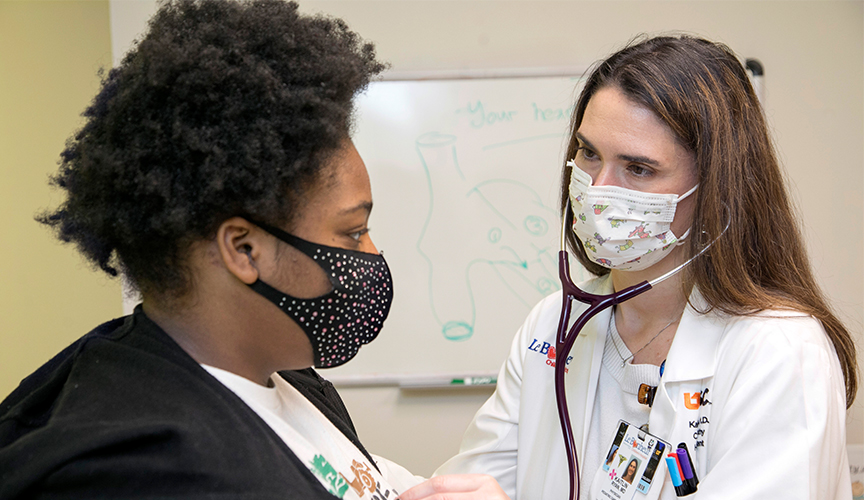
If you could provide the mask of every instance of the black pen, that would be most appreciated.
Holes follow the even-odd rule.
[[[677,453],[683,476],[682,481],[686,487],[687,494],[691,494],[697,491],[698,487],[698,478],[696,475],[694,466],[688,450],[685,443],[681,442],[678,446]]]

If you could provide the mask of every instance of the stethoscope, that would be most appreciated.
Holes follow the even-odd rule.
[[[570,202],[568,199],[562,221],[561,238],[561,247],[559,253],[559,276],[562,287],[562,308],[557,329],[556,344],[556,358],[560,361],[555,364],[555,388],[557,408],[564,438],[569,470],[569,499],[579,499],[578,485],[580,480],[578,462],[566,398],[564,379],[566,363],[559,360],[566,360],[578,335],[591,318],[606,309],[631,299],[647,291],[680,271],[707,250],[729,227],[728,223],[720,235],[685,262],[658,278],[640,283],[608,295],[599,295],[586,292],[578,288],[571,280],[569,269],[569,259],[565,244],[567,214],[570,209]],[[573,299],[588,304],[588,308],[579,316],[571,328],[567,331]]]

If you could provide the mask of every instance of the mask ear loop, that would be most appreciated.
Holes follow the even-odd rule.
[[[692,194],[698,189],[699,185],[699,183],[695,185],[689,190],[677,198],[676,202],[679,202],[688,197]]]
[[[647,282],[653,286],[664,281],[683,269],[685,267],[708,250],[729,228],[731,223],[731,216],[727,217],[727,222],[724,228],[718,236],[713,239],[705,246],[694,255],[686,261],[673,269],[657,278],[656,278]]]

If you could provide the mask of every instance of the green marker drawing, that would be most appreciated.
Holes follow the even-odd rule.
[[[548,246],[547,235],[550,227],[557,227],[558,211],[543,204],[541,197],[526,184],[510,179],[489,179],[478,182],[469,182],[470,172],[460,166],[456,146],[457,136],[431,132],[420,136],[416,141],[415,146],[428,183],[429,205],[416,248],[428,267],[428,289],[431,311],[445,338],[452,341],[465,341],[473,336],[476,319],[475,291],[472,286],[471,271],[478,265],[489,266],[516,299],[528,308],[545,296],[558,289],[556,250]],[[468,252],[465,248],[483,248],[481,254]]]

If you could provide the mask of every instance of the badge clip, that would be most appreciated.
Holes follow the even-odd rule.
[[[640,386],[638,392],[638,400],[640,404],[647,405],[652,408],[657,388],[643,383]]]

